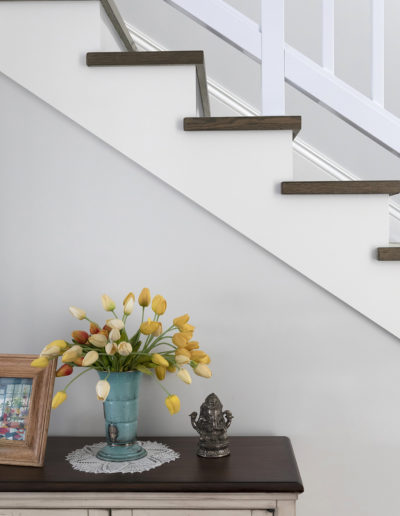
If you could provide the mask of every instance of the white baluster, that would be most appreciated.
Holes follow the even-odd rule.
[[[262,0],[261,4],[262,8],[261,20],[262,42],[262,67],[261,76],[262,98],[262,115],[285,115],[285,109],[284,45],[284,0]]]
[[[384,68],[384,33],[385,29],[384,14],[384,0],[372,0],[372,64],[371,95],[373,100],[378,104],[382,106],[384,105],[384,89],[385,85]]]
[[[335,25],[334,20],[334,0],[323,0],[322,25],[322,66],[328,71],[334,73],[335,65],[335,55],[334,50],[335,44],[334,29]]]

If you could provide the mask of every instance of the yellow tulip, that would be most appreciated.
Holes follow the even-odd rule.
[[[178,348],[177,350],[176,348],[175,354],[176,356],[183,355],[189,358],[190,359],[192,358],[191,353],[187,349],[183,348]]]
[[[185,338],[187,342],[191,340],[193,336],[193,332],[180,332],[180,335],[184,338]]]
[[[98,333],[97,334],[91,335],[88,340],[91,345],[101,348],[103,348],[106,346],[107,342],[107,338],[104,334]]]
[[[89,366],[93,364],[98,360],[99,356],[98,352],[94,350],[92,350],[87,353],[83,359],[82,364],[83,367],[85,367]]]
[[[58,346],[61,350],[65,350],[67,348],[67,344],[65,340],[58,339],[53,341],[49,344],[48,345],[49,347],[54,346]]]
[[[157,337],[161,335],[162,331],[162,324],[161,322],[157,322],[158,325],[156,330],[151,334],[156,337]]]
[[[114,342],[110,342],[106,344],[105,349],[107,355],[113,356],[118,350],[118,345]]]
[[[186,315],[183,315],[173,319],[173,324],[180,329],[182,327],[188,322],[189,318],[190,318],[188,314],[184,314]]]
[[[82,320],[86,318],[86,312],[83,310],[79,308],[72,306],[70,306],[69,309],[70,313],[75,317],[80,320]]]
[[[206,360],[209,359],[208,355],[203,351],[198,349],[194,349],[196,350],[191,351],[191,359],[199,363],[204,363],[205,358]]]
[[[128,356],[132,351],[132,345],[128,342],[120,342],[118,346],[118,351],[119,355],[124,356]]]
[[[41,357],[56,357],[60,355],[61,353],[61,349],[57,346],[46,346],[42,351],[40,354]]]
[[[67,362],[72,362],[77,358],[81,356],[82,356],[83,351],[80,345],[75,345],[63,353],[62,358],[62,362],[66,363]]]
[[[169,366],[169,362],[161,355],[157,353],[155,353],[151,355],[151,361],[155,364],[165,367],[165,368]]]
[[[101,298],[102,303],[104,311],[112,311],[115,309],[116,305],[114,301],[106,294],[103,294]]]
[[[151,299],[150,290],[147,288],[143,288],[139,296],[138,301],[139,305],[143,307],[146,307],[150,305]]]
[[[184,324],[181,329],[182,332],[189,332],[193,333],[195,329],[195,326],[193,326],[190,324]]]
[[[179,365],[183,365],[188,363],[190,362],[190,358],[184,355],[177,355],[175,358],[175,362]]]
[[[162,366],[157,366],[155,369],[155,371],[157,378],[161,381],[165,379],[166,373],[166,368]]]
[[[129,315],[133,312],[135,298],[133,293],[131,291],[125,298],[123,302],[124,309],[124,313],[125,315]]]
[[[154,321],[151,321],[150,317],[147,322],[143,322],[140,326],[140,330],[142,334],[147,335],[149,335],[156,331],[158,328],[158,322]]]
[[[169,395],[165,400],[165,404],[171,415],[173,415],[179,412],[180,410],[180,401],[177,395]]]
[[[67,398],[67,393],[64,391],[58,391],[53,398],[52,403],[52,409],[55,409],[64,402]]]
[[[177,375],[183,382],[187,384],[191,384],[192,382],[191,376],[190,376],[189,372],[185,369],[181,368],[177,374]]]
[[[152,304],[152,309],[157,315],[161,315],[165,313],[167,307],[167,303],[164,297],[160,295],[156,295],[153,299]]]
[[[184,348],[187,344],[187,341],[184,336],[183,337],[181,333],[177,333],[173,335],[172,340],[173,344],[177,345],[176,346]]]
[[[186,350],[191,351],[199,348],[199,343],[196,341],[191,341],[186,344],[185,349],[188,349]]]
[[[47,367],[49,363],[49,359],[48,358],[43,356],[33,360],[30,365],[33,367],[42,368],[43,368]]]
[[[212,375],[212,373],[210,369],[207,365],[203,364],[198,364],[193,370],[196,375],[206,378],[210,378]]]
[[[110,387],[111,387],[108,381],[106,380],[99,380],[96,385],[96,391],[97,399],[101,401],[105,401],[110,391]]]
[[[176,367],[172,365],[171,365],[167,368],[168,372],[173,373],[176,371]]]

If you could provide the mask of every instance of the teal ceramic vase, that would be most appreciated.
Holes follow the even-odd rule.
[[[107,445],[97,452],[97,457],[102,460],[116,462],[137,460],[147,455],[147,452],[138,444],[136,440],[138,413],[138,399],[140,378],[142,374],[138,371],[122,372],[113,372],[109,374],[108,372],[98,371],[101,380],[107,379],[110,384],[110,391],[106,399],[103,403]]]

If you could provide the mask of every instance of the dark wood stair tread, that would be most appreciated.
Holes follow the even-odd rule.
[[[400,181],[392,180],[386,181],[303,181],[281,182],[281,194],[298,194],[302,195],[315,194],[382,194],[395,195],[400,193]]]
[[[294,138],[301,129],[301,116],[244,116],[242,117],[196,117],[184,118],[184,131],[221,131],[226,130],[230,131],[247,130],[292,130]]]
[[[195,65],[196,69],[203,109],[205,117],[210,116],[210,108],[204,58],[204,51],[163,51],[141,52],[90,52],[86,54],[86,62],[87,66],[135,66],[158,65]]]
[[[400,243],[399,245],[386,247],[379,247],[377,251],[378,251],[378,260],[383,261],[400,261]]]

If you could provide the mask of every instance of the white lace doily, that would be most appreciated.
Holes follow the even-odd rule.
[[[96,457],[96,453],[107,444],[104,442],[96,443],[91,445],[87,445],[68,454],[66,458],[75,470],[91,473],[138,473],[150,470],[179,458],[180,454],[161,443],[148,441],[138,441],[138,444],[144,448],[147,452],[147,457],[133,461],[121,462],[109,462],[101,460]]]

